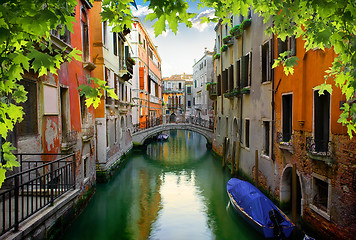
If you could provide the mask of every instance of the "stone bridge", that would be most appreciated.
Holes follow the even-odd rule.
[[[165,123],[161,124],[148,128],[144,129],[140,129],[140,130],[132,134],[133,145],[137,146],[144,145],[146,140],[153,137],[157,135],[163,131],[172,130],[187,130],[191,131],[196,132],[204,136],[209,144],[212,144],[213,138],[213,132],[212,127],[207,127],[202,124],[199,124],[187,122],[184,122],[180,123]]]

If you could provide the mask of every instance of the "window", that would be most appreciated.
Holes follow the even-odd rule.
[[[37,86],[36,82],[28,79],[22,79],[19,83],[24,86],[25,91],[27,91],[27,101],[26,101],[20,105],[23,107],[24,114],[24,118],[22,122],[18,123],[18,133],[21,137],[21,135],[27,135],[36,134],[38,133],[38,129],[37,102]]]
[[[291,140],[292,130],[292,112],[293,114],[292,105],[292,100],[293,102],[292,94],[287,94],[282,96],[282,137],[283,137],[282,141],[284,142],[288,142]]]
[[[270,122],[268,121],[263,121],[263,150],[263,154],[267,156],[270,156]]]
[[[83,53],[83,60],[84,62],[88,62],[89,60],[89,32],[88,21],[86,11],[83,7],[82,9],[82,16],[81,21],[82,31],[82,35]]]
[[[195,98],[193,96],[193,106],[195,106]]]
[[[118,41],[117,34],[116,32],[113,32],[113,52],[116,57],[118,54],[118,43],[117,45]]]
[[[261,72],[262,76],[261,77],[263,82],[271,81],[272,79],[271,80],[272,58],[270,48],[270,41],[269,41],[264,44],[260,46],[260,54],[261,60],[260,58],[261,64]]]
[[[81,118],[82,124],[88,123],[87,122],[87,108],[85,102],[85,95],[81,95],[83,96],[80,96],[80,102]]]
[[[319,179],[314,177],[313,180],[313,204],[320,209],[324,211],[327,211],[328,203],[328,183]]]
[[[110,76],[110,71],[109,69],[105,67],[105,77],[106,85],[109,86],[110,86],[109,84],[110,78],[109,80]],[[112,100],[106,93],[105,104],[108,105],[112,103],[111,100]]]
[[[230,92],[231,91],[234,89],[234,70],[233,72],[234,68],[233,70],[234,66],[232,64],[229,68],[228,76],[229,82],[228,80],[229,88],[228,86]]]
[[[69,92],[67,88],[62,88],[61,86],[60,91],[61,110],[61,118],[62,134],[66,134],[65,133],[70,130],[69,123],[70,119],[69,114]]]
[[[169,110],[166,110],[166,115],[167,115],[171,112]]]
[[[222,93],[226,93],[228,89],[228,69],[227,69],[223,71],[222,74]]]
[[[189,99],[187,104],[188,106],[189,109],[191,106],[191,101]]]
[[[245,121],[245,147],[249,148],[250,144],[249,146],[249,133],[250,125],[250,121],[251,120],[247,119]]]
[[[319,96],[318,90],[317,90],[315,91],[314,92],[314,131],[315,151],[318,152],[327,152],[328,150],[329,135],[330,125],[330,95],[329,93],[325,91],[324,94]]]
[[[313,178],[312,179],[312,204],[310,205],[311,209],[312,209],[324,217],[328,220],[330,220],[330,203],[331,189],[330,180],[325,177],[315,173],[312,173]]]
[[[239,59],[236,63],[236,84],[237,88],[240,88],[240,61]]]
[[[106,46],[107,42],[106,40],[107,36],[107,21],[104,21],[103,24],[103,45]]]
[[[83,159],[84,165],[83,163],[84,167],[83,165],[84,169],[84,178],[87,178],[89,176],[87,174],[88,170],[87,172],[87,167],[88,157],[84,157],[84,161]]]
[[[110,146],[109,143],[109,119],[106,119],[106,147],[108,148]]]
[[[252,54],[250,51],[249,53],[241,58],[241,88],[243,88],[247,87],[251,85],[251,70]]]
[[[284,52],[287,51],[288,51],[288,39],[285,39],[285,41],[282,41],[282,40],[278,38],[277,45],[278,55],[279,55]]]
[[[141,34],[139,32],[138,36],[138,40],[141,45],[142,43],[141,38]]]
[[[114,132],[115,138],[115,143],[117,143],[118,128],[118,120],[119,119],[115,118]]]
[[[217,81],[217,95],[220,96],[221,96],[221,75],[220,75],[216,78],[218,78]]]
[[[191,94],[191,87],[189,85],[187,88],[187,94]]]
[[[290,55],[292,56],[296,56],[296,39],[295,35],[291,37],[287,37],[284,42],[280,39],[278,39],[277,44],[278,55],[286,51],[291,51]]]

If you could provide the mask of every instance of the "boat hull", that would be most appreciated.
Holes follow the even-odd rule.
[[[230,179],[227,192],[230,199],[232,205],[239,215],[266,238],[272,238],[279,237],[275,235],[275,230],[280,230],[284,236],[288,238],[293,230],[294,229],[294,225],[282,211],[278,208],[256,188],[249,183],[238,179]],[[276,211],[282,220],[278,225],[280,227],[276,228],[272,220],[273,217],[268,216],[271,210]],[[256,199],[260,199],[262,201],[256,201]],[[234,185],[236,182],[236,186]],[[232,191],[231,193],[228,191]],[[247,196],[251,196],[250,198]]]

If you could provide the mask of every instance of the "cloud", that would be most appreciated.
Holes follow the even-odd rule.
[[[213,18],[215,15],[215,10],[213,9],[209,9],[205,11],[198,14],[195,18],[191,20],[192,22],[192,27],[196,29],[200,32],[202,32],[209,27],[213,25],[212,23],[201,23],[202,17]]]
[[[131,6],[131,9],[133,16],[138,17],[143,17],[149,14],[149,13],[153,13],[153,10],[149,9],[148,6],[137,5],[137,6],[138,9],[134,8],[136,7]]]

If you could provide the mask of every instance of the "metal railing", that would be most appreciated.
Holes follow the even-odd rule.
[[[291,146],[293,145],[293,134],[289,133],[287,133],[277,132],[277,141],[280,145]]]
[[[14,174],[6,178],[0,192],[0,210],[2,214],[0,218],[0,236],[13,228],[17,231],[20,223],[27,219],[48,205],[53,205],[55,200],[71,189],[75,189],[75,157],[74,153],[69,155],[63,156],[63,154],[52,154],[35,153],[31,154],[16,154],[21,165],[20,172]],[[55,158],[62,155],[59,159],[52,161],[42,161],[37,158]],[[23,156],[35,158],[36,160],[23,160]]]
[[[330,157],[332,156],[332,142],[328,140],[321,140],[315,139],[312,137],[306,137],[306,148],[308,152],[312,154],[321,156]]]

